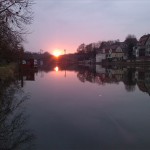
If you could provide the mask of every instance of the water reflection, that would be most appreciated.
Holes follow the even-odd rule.
[[[143,92],[149,93],[149,68],[139,67],[111,67],[105,68],[99,65],[97,66],[59,66],[59,71],[56,73],[54,69],[57,66],[44,66],[39,70],[37,74],[34,71],[34,83],[29,80],[24,80],[25,84],[24,88],[31,93],[30,105],[29,112],[32,114],[31,125],[35,132],[37,138],[36,143],[38,150],[53,149],[61,150],[64,149],[74,150],[83,149],[89,150],[106,149],[110,150],[113,149],[149,149],[150,147],[149,143],[150,135],[149,131],[150,121],[149,117],[150,111],[150,103],[148,94],[144,94]],[[44,76],[40,76],[42,72]]]
[[[136,86],[143,92],[145,92],[149,94],[150,96],[150,68],[145,68],[141,67],[133,68],[127,67],[129,68],[121,67],[117,67],[103,68],[102,66],[98,65],[97,65],[95,69],[91,70],[90,68],[86,67],[82,67],[83,69],[78,72],[77,75],[78,79],[82,82],[86,82],[87,81],[101,85],[110,84],[118,84],[119,82],[123,82],[127,91],[131,92],[135,90]]]
[[[81,82],[85,82],[87,81],[92,83],[96,83],[99,85],[114,84],[118,84],[121,82],[125,85],[125,89],[130,92],[135,91],[136,86],[143,92],[150,94],[150,68],[146,67],[122,67],[112,66],[114,67],[105,68],[99,65],[95,65],[97,66],[63,66],[57,67],[59,66],[53,67],[52,66],[40,68],[38,72],[34,70],[28,70],[20,72],[20,74],[19,78],[21,82],[22,88],[24,84],[24,81],[35,81],[35,75],[39,72],[41,75],[41,77],[44,77],[44,72],[47,73],[53,71],[59,72],[58,71],[64,72],[64,77],[67,77],[67,71],[72,71],[77,73],[77,77]]]
[[[24,81],[34,81],[35,79],[35,74],[39,71],[35,70],[21,70],[19,73],[19,79],[21,82],[21,87],[25,86],[24,85]]]
[[[33,149],[33,141],[34,137],[31,131],[26,127],[28,118],[26,114],[25,115],[25,110],[24,105],[25,101],[29,98],[22,90],[18,81],[14,79],[13,79],[8,78],[4,80],[0,80],[0,149],[3,150],[16,150],[20,149],[22,150]]]
[[[77,72],[77,77],[81,82],[85,82],[87,81],[93,83],[97,83],[98,85],[115,84],[119,84],[119,82],[120,82],[124,83],[125,89],[129,92],[135,91],[136,86],[138,87],[140,91],[148,93],[150,96],[150,68],[142,66],[143,67],[128,67],[118,66],[120,67],[115,66],[106,68],[101,66],[102,65],[90,66],[78,66],[74,65],[76,66],[54,66],[56,67],[50,66],[43,66],[43,68],[40,68],[39,72],[40,72],[42,77],[44,76],[43,72],[45,72],[47,73],[54,70],[54,71],[58,72],[59,71],[64,71],[64,77],[67,77],[67,71],[73,71]],[[26,70],[28,71],[23,71],[20,75],[21,84],[23,87],[25,79],[27,81],[34,81],[35,79],[35,75],[37,72],[38,71],[30,70]]]
[[[57,72],[59,71],[59,70],[58,66],[57,66],[53,69]]]

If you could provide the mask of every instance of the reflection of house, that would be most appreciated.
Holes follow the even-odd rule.
[[[113,82],[117,83],[123,80],[124,73],[126,70],[127,69],[121,68],[117,68],[115,69],[111,68],[107,68],[97,67],[100,65],[97,65],[96,70],[96,82],[100,83],[98,84],[103,83],[115,83]]]
[[[144,58],[142,59],[150,58],[150,34],[146,34],[148,35],[143,35],[140,39],[137,45],[137,47],[136,45],[133,49],[133,52],[137,59]]]
[[[147,68],[140,67],[136,68],[132,68],[116,67],[118,66],[114,67],[103,68],[99,65],[96,65],[96,73],[95,71],[88,68],[85,68],[85,70],[80,70],[77,75],[78,79],[82,82],[84,82],[88,81],[92,83],[96,83],[100,85],[104,85],[106,83],[110,84],[112,83],[116,83],[123,82],[125,86],[126,90],[131,91],[135,90],[136,85],[137,85],[140,91],[148,93],[150,96],[150,68],[146,67]]]
[[[96,73],[105,73],[106,72],[105,69],[106,68],[104,68],[100,65],[96,65]]]
[[[112,79],[112,77],[118,82],[123,80],[123,76],[124,76],[125,69],[121,68],[122,69],[118,68],[116,69],[107,69],[106,72],[108,73],[109,77],[111,77]]]

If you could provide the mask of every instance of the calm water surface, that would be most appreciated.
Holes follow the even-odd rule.
[[[34,144],[34,149],[41,150],[98,150],[102,149],[115,150],[119,149],[132,150],[146,150],[150,149],[150,98],[149,94],[150,88],[150,72],[142,69],[124,68],[105,69],[98,66],[94,68],[87,68],[63,69],[57,68],[45,71],[38,71],[38,73],[31,73],[24,75],[23,79],[24,79],[22,90],[27,93],[29,98],[26,103],[26,112],[29,116],[28,123],[28,128],[31,130],[35,137]]]

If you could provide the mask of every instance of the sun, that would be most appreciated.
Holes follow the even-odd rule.
[[[62,54],[60,50],[56,49],[58,50],[54,50],[53,53],[53,55],[56,57],[58,57]]]

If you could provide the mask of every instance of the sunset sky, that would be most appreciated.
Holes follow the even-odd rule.
[[[28,51],[39,52],[41,48],[44,52],[47,51],[51,53],[56,49],[62,50],[66,49],[66,53],[71,53],[76,52],[77,47],[82,43],[88,44],[94,42],[105,40],[113,40],[120,39],[120,41],[124,41],[125,37],[129,34],[134,34],[138,39],[144,34],[150,33],[150,13],[149,15],[150,1],[148,0],[34,0],[35,4],[33,6],[34,15],[34,19],[33,23],[29,28],[30,34],[26,36],[26,43],[24,43],[25,49]]]

